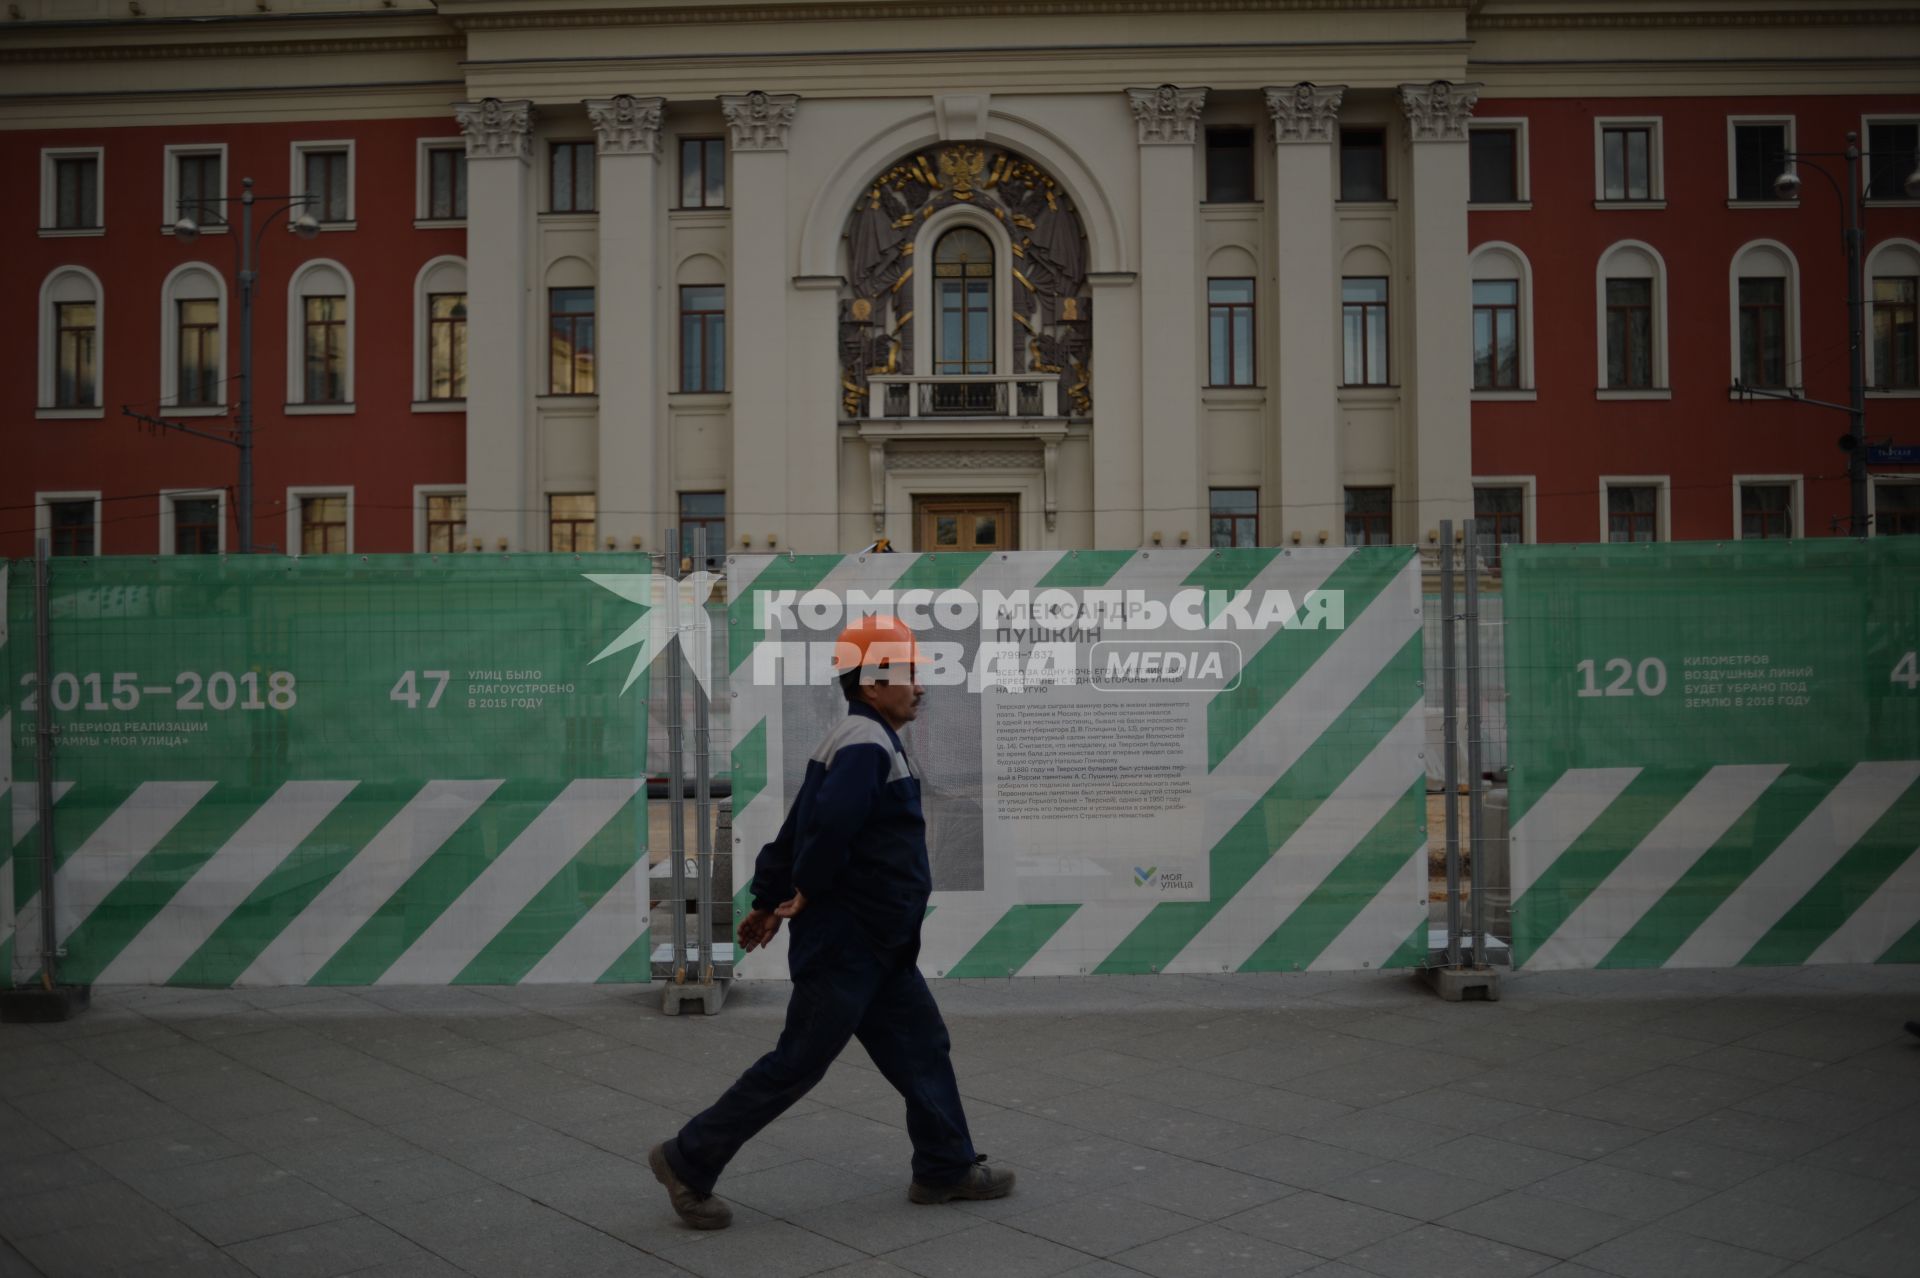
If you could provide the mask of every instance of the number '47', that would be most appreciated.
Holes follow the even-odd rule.
[[[1903,655],[1893,669],[1890,678],[1891,682],[1903,684],[1910,692],[1920,685],[1920,653],[1909,651]]]
[[[409,710],[418,708],[421,695],[416,680],[416,672],[409,670],[403,673],[390,692],[389,700],[403,703]],[[436,708],[450,678],[450,672],[445,670],[427,670],[419,672],[419,677],[437,681],[428,698],[426,708],[430,710]]]

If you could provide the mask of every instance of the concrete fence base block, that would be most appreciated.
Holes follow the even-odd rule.
[[[662,1009],[666,1015],[679,1015],[687,1002],[700,1002],[704,1014],[711,1016],[719,1012],[725,1000],[727,982],[718,980],[705,983],[676,983],[669,981],[663,986]]]
[[[1490,967],[1463,967],[1458,968],[1442,967],[1423,969],[1423,975],[1430,987],[1444,1000],[1455,1002],[1471,1000],[1498,1001],[1500,997],[1500,976],[1498,970]]]

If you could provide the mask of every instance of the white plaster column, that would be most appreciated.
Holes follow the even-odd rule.
[[[1410,418],[1404,427],[1400,489],[1396,494],[1396,540],[1425,545],[1427,531],[1437,530],[1440,519],[1464,520],[1472,515],[1470,385],[1472,348],[1467,208],[1470,190],[1467,125],[1480,85],[1439,82],[1400,85],[1401,103],[1409,124],[1411,210],[1407,220],[1412,243],[1412,322],[1396,326],[1412,340],[1412,360],[1402,363],[1402,382],[1411,385]]]
[[[1334,176],[1338,115],[1346,87],[1303,83],[1264,90],[1274,132],[1276,274],[1267,308],[1277,327],[1278,353],[1271,385],[1278,416],[1277,455],[1269,449],[1269,483],[1277,476],[1277,499],[1263,492],[1262,506],[1272,511],[1268,542],[1286,545],[1297,530],[1304,545],[1317,545],[1317,532],[1327,530],[1330,544],[1339,544],[1344,499],[1337,390],[1341,374]]]
[[[665,450],[660,426],[659,353],[664,345],[655,323],[659,284],[657,267],[659,134],[664,98],[620,96],[583,102],[597,135],[600,252],[596,313],[597,459],[598,531],[603,546],[610,537],[618,550],[631,550],[635,536],[647,547],[661,548],[664,527],[676,517],[663,509]]]
[[[787,452],[785,545],[802,552],[827,553],[858,550],[873,538],[850,544],[842,539],[839,516],[839,468],[840,372],[838,344],[839,296],[844,280],[838,275],[794,277],[788,299],[787,385],[785,392],[787,426],[792,442]]]
[[[798,95],[755,92],[718,98],[730,129],[732,246],[727,317],[729,340],[728,362],[734,465],[728,528],[737,548],[743,535],[752,537],[755,551],[766,549],[771,534],[775,548],[826,552],[832,545],[796,545],[791,538],[793,503],[789,500],[789,284],[788,133],[797,110]],[[835,448],[832,418],[826,420],[814,445],[830,458]],[[830,489],[802,505],[833,504]],[[831,377],[837,367],[830,358],[824,371]]]
[[[1092,452],[1093,548],[1125,549],[1140,546],[1145,539],[1142,517],[1142,383],[1146,360],[1141,337],[1141,297],[1138,276],[1133,272],[1094,272],[1088,278],[1092,290],[1093,356],[1092,380],[1093,420],[1090,443]]]
[[[1198,204],[1195,146],[1206,90],[1163,87],[1126,90],[1138,130],[1141,227],[1140,304],[1142,517],[1146,536],[1160,530],[1166,545],[1176,546],[1182,530],[1194,544],[1205,544],[1204,475],[1206,443],[1201,427],[1200,380],[1195,374],[1205,366],[1200,352]]]
[[[529,184],[531,101],[489,99],[455,104],[454,111],[467,142],[469,209],[467,224],[468,286],[468,387],[466,421],[467,534],[493,552],[504,539],[510,549],[545,548],[545,540],[530,537],[537,513],[530,477],[532,405],[530,394],[529,267],[532,233]]]

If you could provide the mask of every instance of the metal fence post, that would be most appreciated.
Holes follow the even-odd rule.
[[[1445,850],[1447,893],[1447,966],[1457,968],[1462,962],[1457,754],[1457,661],[1455,644],[1454,593],[1455,563],[1452,520],[1440,521],[1440,548],[1443,699]]]
[[[1474,965],[1488,967],[1485,928],[1485,906],[1484,789],[1482,754],[1482,681],[1480,665],[1478,590],[1480,556],[1479,527],[1474,519],[1465,520],[1467,554],[1464,613],[1467,717],[1468,808],[1472,897],[1471,902]]]
[[[714,913],[711,822],[710,695],[707,683],[696,677],[693,691],[696,794],[698,906],[697,925],[700,984],[710,987],[713,982],[712,926]],[[693,563],[695,573],[705,572],[708,529],[699,525],[693,532]],[[711,680],[715,672],[711,670],[712,644],[708,643],[700,658]],[[695,600],[695,607],[704,611],[705,601]],[[695,626],[695,633],[705,633]]]
[[[672,931],[672,952],[668,967],[673,985],[685,983],[685,963],[687,942],[685,908],[686,901],[684,803],[682,655],[679,642],[679,598],[680,554],[679,529],[670,527],[665,533],[666,559],[666,652],[668,776],[670,878]],[[671,1011],[673,994],[667,992]]]

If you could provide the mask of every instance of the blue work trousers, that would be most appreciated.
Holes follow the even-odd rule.
[[[975,1156],[950,1060],[950,1038],[936,1004],[914,962],[914,947],[883,951],[847,935],[825,952],[796,965],[784,1029],[774,1049],[750,1067],[714,1105],[691,1119],[665,1147],[666,1157],[681,1181],[698,1192],[711,1194],[724,1167],[744,1144],[814,1087],[851,1038],[857,1037],[879,1071],[905,1099],[914,1179],[927,1184],[951,1183],[965,1175]]]

